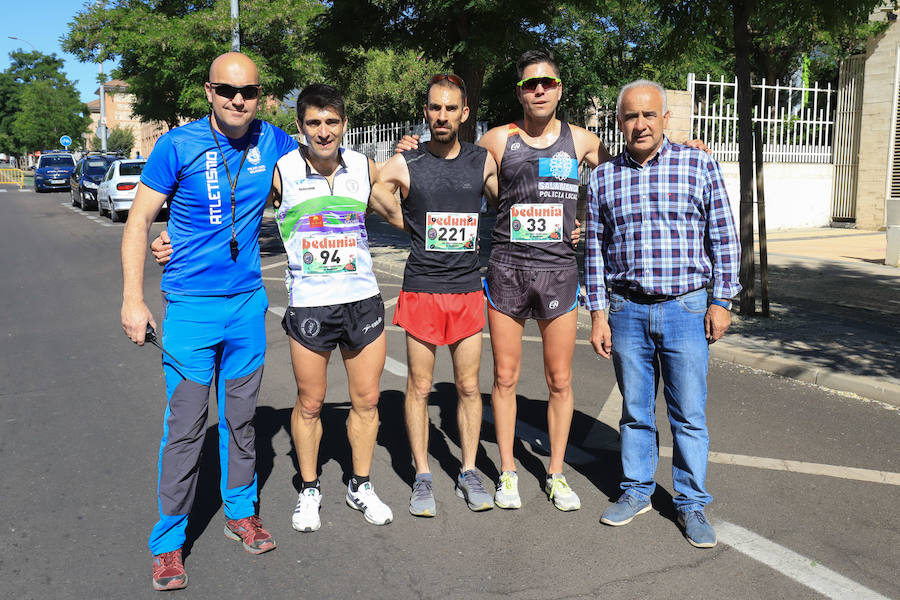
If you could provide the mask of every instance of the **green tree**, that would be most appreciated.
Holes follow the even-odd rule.
[[[104,3],[86,5],[75,17],[62,41],[64,49],[85,62],[118,58],[120,65],[114,75],[130,84],[129,91],[137,97],[133,112],[145,121],[162,121],[175,128],[183,118],[198,118],[210,110],[201,86],[208,78],[209,64],[218,55],[231,49],[230,3],[222,0],[111,0]],[[242,0],[240,22],[242,50],[254,60],[259,68],[264,93],[280,97],[293,89],[320,78],[320,66],[314,54],[303,50],[303,41],[308,33],[310,21],[322,11],[322,4],[315,0]]]
[[[662,18],[657,2],[636,3],[629,0],[607,0],[604,4],[584,7],[575,4],[563,5],[548,27],[549,36],[555,40],[553,46],[564,80],[564,93],[561,105],[574,117],[589,107],[598,108],[597,104],[609,106],[613,104],[622,85],[639,78],[651,79],[669,88],[684,88],[688,73],[729,72],[734,61],[720,49],[707,45],[687,45],[678,52],[667,52],[666,48],[674,28]]]
[[[131,128],[125,128],[115,127],[109,130],[107,141],[107,149],[108,153],[121,154],[125,156],[129,156],[134,145],[134,134]],[[102,149],[102,140],[96,134],[92,137],[91,144],[91,150],[98,151]]]
[[[42,111],[33,104],[37,96],[34,91],[23,97],[24,91],[39,83],[39,90],[53,89],[47,101],[71,111],[64,114],[54,115],[54,122],[66,123],[66,133],[73,137],[74,147],[78,147],[81,130],[79,119],[68,120],[74,114],[81,114],[86,107],[77,102],[77,96],[73,83],[69,81],[63,71],[64,61],[52,54],[48,55],[37,51],[29,52],[20,50],[10,53],[10,66],[0,74],[0,152],[23,154],[36,149],[58,145],[58,137],[49,143],[39,132],[53,128],[50,123],[31,122]],[[23,100],[28,100],[29,113],[22,116]],[[20,135],[25,131],[29,132],[26,139]],[[35,143],[34,135],[43,142]],[[78,107],[72,104],[73,98]]]
[[[19,99],[19,108],[11,128],[14,136],[22,146],[28,150],[36,150],[58,147],[61,135],[69,135],[77,145],[83,133],[87,131],[91,121],[87,106],[80,101],[74,86],[56,86],[51,80],[39,80],[23,85]]]
[[[348,48],[411,50],[424,57],[447,66],[466,81],[471,115],[461,132],[462,139],[473,140],[475,123],[478,118],[485,77],[489,72],[506,76],[520,53],[525,49],[551,45],[545,35],[545,25],[550,22],[560,7],[555,3],[541,0],[339,0],[331,3],[319,20],[312,36],[313,47],[320,52],[332,72],[338,72],[345,63]],[[512,95],[514,79],[504,81],[508,94]],[[416,103],[421,102],[421,90],[416,96]]]
[[[13,153],[20,154],[21,150],[12,132],[12,125],[18,109],[20,89],[21,85],[7,70],[0,74],[0,152],[12,154]]]
[[[280,128],[291,135],[297,133],[296,117],[296,113],[293,107],[288,102],[266,102],[260,109],[258,117]]]
[[[780,78],[795,70],[799,54],[816,50],[824,40],[845,39],[843,49],[849,52],[852,45],[848,38],[856,38],[859,44],[873,29],[868,23],[868,17],[875,8],[883,4],[883,0],[845,0],[841,2],[821,2],[817,0],[678,0],[664,5],[662,11],[672,26],[671,48],[682,49],[690,40],[721,48],[733,54],[738,88],[737,105],[740,191],[740,233],[742,253],[740,279],[742,286],[740,308],[741,314],[753,314],[755,310],[753,230],[753,204],[752,175],[753,157],[751,82],[753,73],[771,80]]]
[[[446,71],[442,62],[426,58],[419,52],[413,50],[373,49],[349,49],[346,53],[346,59],[335,71],[333,79],[346,98],[350,126],[423,119],[422,110],[427,81],[431,75]]]

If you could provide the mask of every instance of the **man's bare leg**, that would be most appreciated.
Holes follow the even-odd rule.
[[[406,337],[407,347],[407,363],[408,373],[405,402],[405,414],[406,426],[417,475],[430,472],[428,461],[429,420],[428,411],[428,402],[432,386],[436,347],[432,344],[422,341],[407,333]]]
[[[475,460],[479,443],[482,418],[482,400],[479,387],[479,371],[482,347],[482,336],[480,331],[475,334],[456,342],[449,347],[454,369],[454,376],[458,397],[457,417],[460,436],[461,460],[461,472],[475,469]]]
[[[577,327],[577,309],[550,320],[539,320],[538,325],[542,334],[545,375],[549,391],[547,414],[551,453],[548,471],[548,479],[545,489],[557,508],[564,511],[578,510],[581,506],[580,500],[575,492],[571,490],[563,474],[564,460],[574,409],[574,401],[572,387],[572,363]]]
[[[298,394],[291,417],[291,431],[302,480],[308,482],[316,481],[318,474],[318,454],[323,430],[320,415],[326,392],[326,383],[327,364],[331,353],[312,351],[289,337],[291,359],[298,390]]]
[[[354,474],[367,477],[370,472],[379,423],[377,406],[379,398],[379,386],[381,374],[384,368],[386,352],[386,342],[385,333],[383,332],[376,340],[359,350],[354,351],[342,350],[342,355],[348,378],[351,409],[347,421],[347,432],[352,454],[352,462]]]

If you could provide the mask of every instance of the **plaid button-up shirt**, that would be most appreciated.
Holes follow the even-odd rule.
[[[659,152],[642,167],[625,151],[595,169],[591,174],[588,190],[585,267],[587,292],[586,305],[589,310],[605,309],[608,305],[606,285],[621,287],[651,295],[680,295],[703,287],[714,279],[713,296],[719,298],[731,298],[740,291],[739,277],[740,247],[732,213],[718,163],[703,151],[671,143],[665,137]]]

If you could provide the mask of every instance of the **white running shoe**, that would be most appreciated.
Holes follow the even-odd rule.
[[[319,489],[311,487],[304,489],[299,495],[297,503],[292,518],[292,525],[295,530],[303,532],[310,532],[318,530],[321,524],[319,515],[319,511],[322,497]]]
[[[379,499],[375,492],[371,482],[365,482],[359,486],[357,491],[353,492],[349,485],[346,497],[346,501],[349,506],[364,513],[366,521],[374,525],[384,525],[393,521],[393,515],[391,509]]]
[[[516,509],[521,508],[522,504],[518,489],[518,474],[514,471],[504,471],[500,476],[494,497],[494,503],[499,507],[505,509]]]
[[[581,508],[580,498],[570,487],[566,480],[565,476],[561,474],[554,474],[546,478],[545,487],[545,491],[550,499],[554,504],[556,508],[562,511],[573,511]]]

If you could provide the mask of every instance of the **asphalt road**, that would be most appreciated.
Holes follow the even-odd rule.
[[[350,457],[344,429],[348,405],[344,372],[339,360],[332,360],[322,453],[322,530],[301,535],[290,528],[297,472],[288,430],[295,389],[278,310],[286,301],[277,244],[263,247],[264,277],[270,300],[268,360],[257,415],[261,517],[280,545],[274,552],[254,558],[223,536],[212,409],[186,558],[191,587],[180,595],[193,598],[503,598],[900,598],[900,524],[897,520],[900,410],[714,360],[711,366],[709,412],[713,455],[707,481],[715,499],[707,512],[721,535],[718,548],[702,551],[689,546],[672,519],[670,457],[660,458],[654,510],[621,529],[600,525],[600,513],[618,494],[614,376],[610,363],[596,359],[581,330],[574,360],[576,411],[567,459],[569,482],[582,498],[582,510],[565,514],[554,509],[540,490],[546,464],[545,397],[539,342],[526,341],[520,393],[517,453],[523,509],[472,514],[452,491],[459,462],[452,377],[446,353],[440,355],[431,407],[431,451],[439,516],[428,521],[411,517],[406,508],[413,474],[402,419],[404,333],[388,326],[389,369],[382,375],[381,426],[373,471],[375,488],[394,510],[395,522],[383,528],[369,525],[342,500]],[[119,252],[122,225],[68,207],[69,195],[11,191],[0,193],[0,268],[4,305],[0,318],[0,456],[3,473],[0,498],[0,598],[153,598],[146,538],[156,516],[154,488],[165,395],[158,350],[133,346],[123,335],[119,322],[121,291]],[[490,343],[486,340],[480,378],[486,407],[478,465],[488,479],[496,479],[499,460],[488,406],[491,375]],[[159,319],[159,269],[148,261],[145,296]],[[399,293],[399,278],[379,273],[384,298],[388,303]],[[663,407],[659,407],[660,446],[672,447]]]

